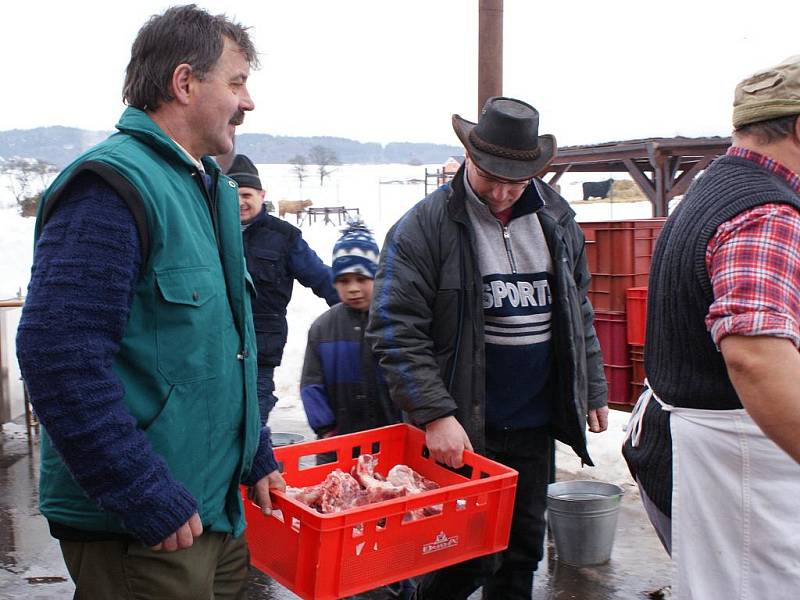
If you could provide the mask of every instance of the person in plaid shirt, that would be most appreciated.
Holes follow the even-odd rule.
[[[793,598],[800,587],[800,434],[800,244],[800,55],[743,80],[734,91],[733,146],[698,178],[666,224],[654,253],[649,282],[645,370],[649,379],[632,415],[623,452],[654,528],[676,564],[675,595],[681,599],[764,598]]]

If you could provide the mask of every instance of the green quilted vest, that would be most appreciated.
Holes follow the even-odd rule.
[[[213,183],[215,202],[209,200],[201,173],[187,156],[142,110],[127,108],[116,128],[120,131],[82,155],[62,172],[48,190],[38,211],[36,236],[71,179],[85,170],[98,174],[113,187],[127,203],[138,225],[143,261],[124,337],[112,366],[126,388],[125,403],[158,454],[166,460],[174,477],[187,487],[197,501],[202,522],[208,529],[239,535],[245,527],[238,483],[250,467],[258,445],[260,425],[256,395],[256,350],[239,219],[237,184],[220,173],[214,161],[206,157],[202,163]],[[118,518],[101,510],[81,491],[44,434],[42,446],[40,510],[48,519],[84,530],[125,532]]]

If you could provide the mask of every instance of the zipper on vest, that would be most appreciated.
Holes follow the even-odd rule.
[[[212,224],[212,229],[214,234],[220,262],[224,272],[224,262],[218,224],[218,217],[216,201],[216,193],[212,194],[209,187],[215,190],[218,182],[216,177],[212,178],[208,176],[211,181],[209,186],[206,185],[204,174],[197,168],[192,174],[200,187],[208,209]],[[245,344],[246,334],[244,329],[240,331],[236,328],[239,334],[240,340],[244,347],[235,355],[239,361],[243,361],[249,357],[249,352]],[[226,280],[226,293],[228,309],[232,320],[236,324],[236,317],[234,309],[234,303]]]
[[[218,214],[217,216],[216,204],[212,198],[203,178],[203,174],[197,169],[192,173],[200,188],[207,205],[212,223],[212,227],[218,247],[219,249]],[[212,180],[211,185],[216,186],[216,181]]]
[[[507,254],[512,272],[512,274],[516,274],[517,270],[511,246],[511,238],[509,229],[507,225],[503,225],[502,228],[504,242]]]

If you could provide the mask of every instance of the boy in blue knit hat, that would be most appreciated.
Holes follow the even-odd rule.
[[[387,385],[369,345],[364,340],[375,275],[378,266],[379,248],[370,230],[360,221],[350,222],[334,246],[332,267],[335,287],[341,301],[317,318],[310,328],[300,384],[302,400],[309,424],[319,438],[365,430],[401,422],[401,413],[391,400]],[[389,598],[409,598],[415,587],[410,579],[382,588]],[[318,463],[331,462],[337,458],[333,453],[318,455]]]
[[[335,287],[341,301],[316,319],[310,328],[301,379],[301,396],[309,424],[319,437],[354,432],[400,422],[400,412],[391,401],[387,387],[369,347],[363,340],[372,294],[373,280],[378,266],[379,248],[369,229],[360,220],[350,223],[334,246],[332,267]]]
[[[332,267],[334,278],[334,284],[339,295],[340,301],[357,310],[364,312],[368,310],[372,295],[373,280],[377,269],[379,250],[376,242],[369,229],[361,221],[355,221],[350,223],[334,246]]]

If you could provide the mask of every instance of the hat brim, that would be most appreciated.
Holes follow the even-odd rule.
[[[456,134],[477,166],[482,170],[496,177],[511,180],[522,180],[529,179],[544,173],[547,167],[557,154],[557,145],[555,136],[548,134],[538,136],[539,157],[531,161],[499,157],[477,149],[469,140],[469,133],[477,125],[454,114],[452,118],[453,127]]]
[[[228,173],[228,177],[234,180],[240,188],[246,187],[247,188],[252,188],[258,190],[263,190],[259,176],[249,173]]]

